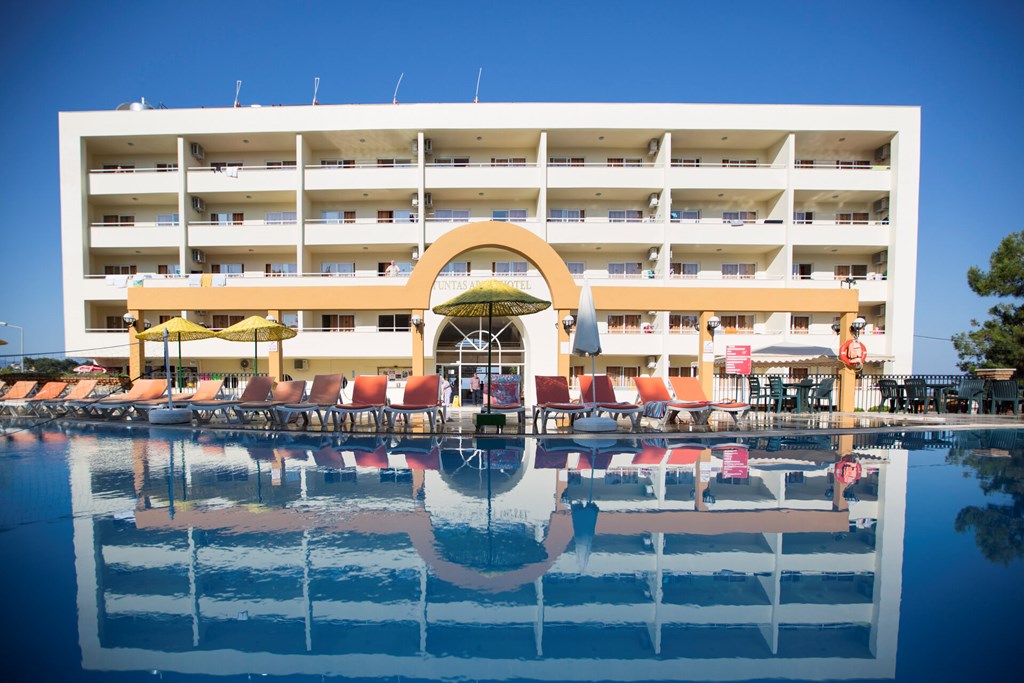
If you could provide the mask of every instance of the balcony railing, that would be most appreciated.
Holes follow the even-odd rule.
[[[389,168],[415,168],[418,164],[414,162],[406,163],[379,163],[375,160],[355,160],[352,164],[308,164],[303,167],[308,170],[317,169],[328,169],[333,170],[356,169]]]
[[[795,275],[790,278],[794,281],[835,282],[840,283],[844,282],[848,276],[843,276],[825,273],[814,273],[810,275]],[[853,276],[852,279],[856,281],[883,281],[887,280],[887,275],[880,273],[869,273],[864,276]]]
[[[786,169],[786,163],[732,163],[710,162],[698,161],[700,162],[674,162],[670,165],[674,168],[746,168],[746,169],[753,168]]]
[[[189,173],[193,173],[202,174],[202,173],[221,174],[232,176],[239,172],[248,170],[265,171],[293,171],[297,169],[294,165],[244,165],[240,166],[234,166],[212,167],[208,166],[192,167],[188,167]]]
[[[722,217],[702,217],[700,218],[671,218],[670,223],[713,225],[722,225],[722,224],[739,227],[745,225],[771,225],[784,223],[783,219],[729,219]]]
[[[888,218],[877,220],[858,220],[831,218],[833,219],[793,220],[793,225],[818,225],[822,226],[853,225],[884,226],[890,225],[890,221]]]
[[[266,220],[260,219],[245,219],[241,221],[189,221],[188,226],[224,227],[226,228],[241,227],[289,226],[296,226],[298,222],[294,219]]]
[[[104,169],[90,169],[89,174],[115,174],[148,173],[178,173],[178,167],[170,168],[142,167],[144,168],[126,168]]]
[[[180,222],[150,221],[136,221],[129,223],[120,222],[116,223],[97,222],[90,223],[90,227],[95,228],[152,228],[175,227],[180,227]]]
[[[883,170],[890,170],[891,167],[887,164],[874,164],[870,163],[857,165],[850,163],[837,162],[836,160],[799,160],[795,165],[795,169],[807,169],[862,170],[874,171]]]

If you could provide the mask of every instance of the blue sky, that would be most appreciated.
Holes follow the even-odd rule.
[[[923,108],[915,372],[953,372],[956,356],[946,338],[984,316],[990,302],[977,297],[966,287],[965,272],[970,265],[984,265],[1002,237],[1023,227],[1011,206],[1021,181],[1024,44],[1018,32],[1024,18],[1024,4],[1007,2],[600,2],[268,2],[48,2],[7,0],[0,9],[0,19],[8,29],[0,46],[5,85],[0,90],[4,162],[0,167],[0,187],[6,208],[0,228],[6,291],[0,303],[0,319],[24,327],[28,354],[62,351],[57,115],[60,111],[107,110],[142,97],[172,108],[231,106],[237,79],[242,79],[242,103],[305,104],[311,100],[313,77],[321,77],[321,104],[389,102],[399,74],[404,73],[399,102],[471,102],[478,67],[484,68],[481,101],[636,101],[917,105]],[[18,351],[18,330],[0,327],[7,354]]]

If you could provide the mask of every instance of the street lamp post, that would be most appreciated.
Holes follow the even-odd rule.
[[[0,326],[7,327],[11,327],[19,329],[20,343],[20,370],[25,371],[24,362],[24,329],[23,327],[0,321]]]

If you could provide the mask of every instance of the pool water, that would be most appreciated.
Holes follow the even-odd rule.
[[[546,681],[771,680],[1005,680],[1013,676],[1024,604],[1024,430],[958,431],[671,440],[618,440],[325,437],[118,426],[86,426],[21,432],[0,441],[0,578],[5,589],[4,681],[241,680],[265,676],[288,680],[531,680]]]

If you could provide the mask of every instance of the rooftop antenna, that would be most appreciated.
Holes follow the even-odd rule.
[[[242,80],[236,80],[236,90],[234,102],[233,107],[237,108],[241,106],[239,102],[239,95],[242,84]]]
[[[404,72],[402,72],[397,82],[393,97],[393,105],[398,103],[397,99],[397,95],[402,79],[404,76]]]
[[[483,67],[479,68],[475,94],[474,103],[478,103],[479,101],[478,94],[479,96],[479,90],[482,73],[482,68]]]
[[[314,89],[312,105],[315,106],[319,104],[317,97],[318,87],[319,89],[320,78],[315,76],[314,81]]]

